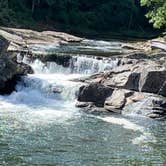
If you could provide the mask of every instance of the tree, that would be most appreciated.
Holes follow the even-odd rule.
[[[32,10],[31,8],[32,14],[34,12],[35,8],[36,5],[40,4],[40,0],[32,0]]]
[[[141,0],[141,5],[143,6],[147,6],[150,11],[146,14],[146,17],[150,19],[150,23],[153,23],[153,26],[156,28],[166,27],[166,0]]]
[[[5,7],[9,6],[8,5],[8,0],[0,0],[0,8]]]

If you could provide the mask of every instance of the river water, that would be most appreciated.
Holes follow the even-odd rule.
[[[110,60],[102,60],[90,58],[86,56],[78,56],[72,58],[72,66],[65,68],[52,62],[44,64],[39,60],[30,63],[35,72],[34,74],[22,77],[22,80],[17,84],[15,92],[7,96],[0,96],[0,165],[9,166],[60,166],[86,166],[135,165],[165,165],[166,161],[166,127],[164,121],[155,121],[134,113],[134,109],[121,115],[97,115],[87,114],[75,107],[76,99],[76,95],[81,83],[70,81],[73,79],[88,75],[116,67],[118,62],[116,59]],[[98,52],[106,52],[114,47],[114,52],[120,49],[119,43],[99,42],[91,42],[86,45],[86,52],[93,50],[91,53]],[[40,52],[44,52],[56,47],[44,47],[35,46],[34,50]],[[83,52],[85,49],[85,44],[83,48],[71,46],[70,49],[77,51],[79,49]]]

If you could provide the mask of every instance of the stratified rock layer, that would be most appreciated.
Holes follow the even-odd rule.
[[[122,58],[120,65],[114,69],[97,74],[93,75],[88,78],[80,80],[88,84],[85,92],[83,89],[85,89],[82,87],[79,92],[79,96],[83,96],[83,98],[78,98],[78,101],[84,102],[94,102],[96,103],[100,101],[104,102],[104,106],[101,107],[102,111],[105,109],[105,111],[113,112],[117,113],[121,113],[124,108],[135,103],[143,101],[146,97],[150,101],[152,100],[153,94],[159,96],[155,98],[160,98],[160,103],[164,103],[166,99],[165,100],[166,92],[166,70],[165,66],[163,62],[166,60],[166,54],[160,54],[159,59],[160,60],[156,60],[157,56],[152,55],[151,59],[149,55],[143,56],[139,54],[142,57],[141,60],[138,58],[138,54],[133,54],[124,59]],[[165,118],[165,109],[164,104],[160,104],[157,108],[153,103],[146,109],[151,111],[145,115],[153,118],[161,118],[161,119]],[[109,96],[106,97],[103,90],[99,91],[98,90],[99,87],[104,87],[111,88],[111,92]],[[96,96],[100,96],[99,100]],[[86,104],[84,103],[84,107]]]

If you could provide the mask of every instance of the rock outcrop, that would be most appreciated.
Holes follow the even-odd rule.
[[[58,65],[62,65],[64,67],[69,67],[70,63],[70,61],[72,58],[70,55],[66,54],[51,54],[46,56],[40,55],[38,55],[37,58],[39,58],[41,61],[45,63],[46,62],[54,62],[58,64]]]
[[[98,83],[94,83],[80,87],[78,95],[78,101],[85,102],[92,102],[96,105],[99,106],[103,106],[104,104],[105,99],[112,94],[113,90],[113,89]]]
[[[104,104],[104,108],[109,111],[113,112],[120,113],[123,108],[125,105],[127,101],[127,97],[128,97],[132,96],[134,92],[132,92],[127,90],[119,89],[115,89],[112,94],[112,95],[107,98],[106,99]]]
[[[153,94],[158,96],[158,98],[162,98],[159,95],[163,96],[162,101],[165,99],[166,93],[166,69],[162,62],[156,60],[156,55],[151,58],[147,58],[151,56],[144,55],[141,60],[136,53],[121,60],[126,63],[120,63],[119,66],[111,70],[96,74],[84,79],[80,80],[87,84],[85,90],[85,92],[83,87],[79,90],[78,101],[85,102],[91,102],[95,103],[100,100],[105,105],[101,105],[99,111],[104,109],[106,111],[118,113],[121,113],[123,109],[130,105],[134,103],[140,102],[147,98],[148,95],[153,96]],[[151,112],[147,116],[155,118],[161,118],[165,117],[165,109],[161,105],[157,107],[152,104],[150,108]],[[100,87],[106,87],[111,89],[111,93],[105,94],[109,90],[103,91],[105,90],[100,90],[99,91]],[[92,103],[86,105],[84,102],[84,107],[92,107]],[[165,59],[164,54],[159,58]],[[136,57],[136,59],[133,58]]]
[[[166,77],[166,69],[162,66],[153,62],[140,62],[136,64],[126,64],[109,71],[89,77],[89,78],[84,80],[84,82],[91,83],[99,81],[100,83],[104,85],[112,88],[116,88],[132,90],[140,92],[144,92],[151,93],[159,94],[159,93],[164,96],[166,94],[163,94],[164,92]]]
[[[26,64],[22,63],[18,63],[16,60],[15,56],[9,53],[8,54],[6,50],[8,47],[9,43],[7,40],[0,36],[0,94],[8,94],[12,92],[15,88],[15,86],[17,82],[20,78],[21,75],[25,75],[29,73],[32,74],[33,72],[32,68]]]
[[[8,48],[8,51],[29,51],[31,46],[36,44],[43,45],[51,45],[64,44],[74,42],[80,42],[84,39],[77,37],[73,36],[65,33],[52,31],[47,31],[39,32],[31,30],[25,29],[6,28],[1,27],[0,30],[0,36],[3,36],[10,44]]]

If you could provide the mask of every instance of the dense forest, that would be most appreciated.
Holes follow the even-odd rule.
[[[6,26],[23,27],[37,29],[54,29],[64,31],[75,34],[84,35],[103,35],[110,36],[114,34],[114,36],[119,35],[138,37],[156,35],[159,31],[153,29],[152,24],[149,24],[149,20],[145,16],[151,4],[147,4],[147,0],[142,0],[142,5],[145,7],[142,7],[139,0],[80,0],[0,0],[0,26]]]

